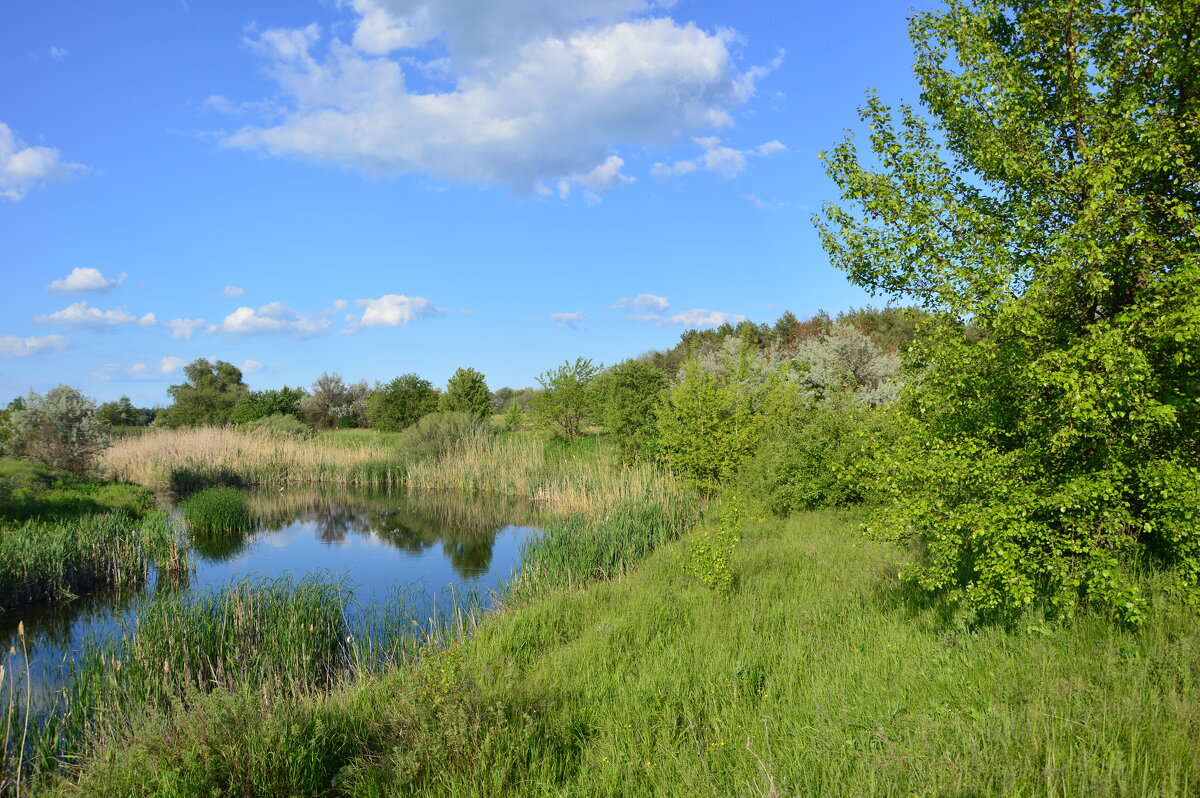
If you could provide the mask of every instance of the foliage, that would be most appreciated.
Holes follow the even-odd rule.
[[[597,377],[593,391],[598,421],[626,457],[653,455],[656,444],[655,410],[667,385],[667,377],[660,369],[647,361],[630,359],[609,368]]]
[[[53,470],[32,461],[2,458],[0,462],[0,526],[6,521],[45,520],[64,520],[102,513],[120,512],[132,517],[142,517],[154,507],[153,494],[145,488],[124,483],[96,482],[63,472]]]
[[[685,365],[678,379],[665,393],[656,415],[661,459],[677,474],[694,486],[711,491],[728,483],[745,461],[753,454],[764,434],[778,428],[803,409],[806,403],[799,386],[786,369],[769,363],[732,336],[720,352],[705,360],[694,359]]]
[[[505,430],[509,432],[513,432],[520,428],[525,422],[525,412],[520,403],[516,401],[512,401],[509,405],[503,417],[503,425]]]
[[[398,377],[372,392],[367,404],[367,416],[371,427],[382,431],[395,432],[410,426],[422,417],[438,409],[438,393],[431,383],[413,372]]]
[[[253,525],[254,520],[249,508],[245,493],[233,487],[214,487],[197,492],[180,502],[180,507],[192,531],[204,533],[227,533],[243,531]]]
[[[440,458],[453,450],[466,439],[491,433],[491,426],[481,423],[479,416],[464,412],[438,412],[426,415],[400,433],[396,440],[396,446],[402,456],[410,460],[426,460]]]
[[[862,161],[851,138],[823,157],[851,209],[828,205],[818,227],[831,260],[863,287],[916,300],[946,322],[915,353],[928,367],[907,397],[926,436],[896,458],[893,486],[897,502],[874,526],[881,535],[920,539],[926,556],[908,572],[917,585],[947,594],[984,614],[1011,614],[1039,600],[1068,615],[1080,600],[1093,600],[1135,624],[1147,609],[1132,577],[1133,563],[1148,557],[1170,568],[1188,600],[1200,604],[1200,530],[1191,519],[1200,515],[1200,294],[1200,63],[1192,4],[1053,1],[1044,3],[952,0],[944,12],[916,14],[910,24],[927,118],[905,104],[896,114],[873,96],[862,110],[876,162]],[[980,329],[975,341],[961,330],[968,320]]]
[[[275,415],[283,415],[301,418],[301,404],[307,393],[301,388],[290,388],[285,386],[281,388],[261,391],[252,391],[242,396],[232,410],[230,420],[235,423],[244,424]]]
[[[109,444],[110,427],[97,417],[95,402],[70,386],[60,385],[43,396],[31,392],[21,408],[11,411],[6,425],[10,435],[5,445],[9,451],[53,468],[77,474],[86,474],[91,470],[97,457]]]
[[[138,409],[133,406],[129,396],[121,396],[119,400],[100,404],[97,410],[97,415],[100,420],[110,426],[137,426],[139,419]]]
[[[160,412],[156,420],[158,424],[170,427],[198,426],[229,423],[235,405],[249,390],[243,381],[241,371],[230,363],[219,360],[212,363],[204,359],[197,359],[184,368],[186,382],[170,386],[167,392],[174,400],[173,404]]]
[[[805,365],[804,381],[817,398],[829,401],[848,395],[869,406],[877,407],[892,401],[898,396],[900,363],[898,355],[891,353],[884,354],[870,337],[851,324],[839,321],[833,324],[827,332],[800,342],[795,348],[793,357],[797,362]]]
[[[897,413],[885,409],[874,410],[844,397],[841,401],[821,403],[796,416],[767,435],[736,479],[737,492],[752,507],[783,518],[796,511],[882,502],[884,493],[880,475],[881,461],[897,443],[903,424]]]
[[[602,367],[594,365],[590,359],[579,358],[573,363],[566,361],[560,366],[539,375],[538,381],[543,390],[535,395],[531,405],[534,416],[540,425],[555,432],[571,443],[583,436],[583,427],[591,420],[592,410],[591,384]]]
[[[365,381],[347,385],[338,374],[323,373],[314,383],[308,395],[301,400],[300,409],[305,419],[316,429],[325,429],[367,426],[367,402],[370,391]]]
[[[468,367],[464,368],[459,367],[448,380],[446,391],[440,398],[439,411],[453,413],[463,412],[482,418],[492,414],[491,396],[483,374],[473,368]]]
[[[735,501],[722,504],[715,513],[715,529],[711,528],[713,522],[706,524],[690,536],[687,556],[683,563],[684,571],[721,595],[727,595],[734,589],[735,577],[732,567],[733,553],[740,541],[740,532],[744,518],[740,505]]]

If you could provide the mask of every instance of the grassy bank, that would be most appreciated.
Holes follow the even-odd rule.
[[[624,578],[579,589],[550,590],[511,605],[467,638],[410,666],[295,701],[270,701],[250,689],[221,690],[196,700],[186,713],[146,715],[126,730],[103,739],[72,781],[89,793],[133,795],[257,794],[598,795],[1194,795],[1200,788],[1200,762],[1194,757],[1200,725],[1197,689],[1200,636],[1193,614],[1163,606],[1141,631],[1121,630],[1102,618],[1084,615],[1069,626],[968,630],[894,592],[895,548],[858,541],[853,524],[830,514],[810,514],[784,522],[751,520],[732,559],[733,589],[722,597],[688,574],[697,550],[693,537],[660,548]]]

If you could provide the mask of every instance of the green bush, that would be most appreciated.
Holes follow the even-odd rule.
[[[483,422],[478,415],[466,412],[440,412],[427,415],[397,435],[397,445],[404,456],[412,460],[434,459],[447,453],[469,436],[494,434],[491,425]]]
[[[737,478],[737,492],[757,508],[782,518],[796,511],[874,502],[880,499],[880,487],[875,476],[878,452],[893,446],[900,433],[898,415],[888,410],[872,410],[861,404],[849,401],[841,404],[819,405],[768,435]]]
[[[243,426],[248,430],[265,432],[272,434],[282,434],[303,437],[312,437],[314,433],[313,429],[294,415],[277,413],[248,422]]]
[[[225,533],[242,531],[253,525],[253,519],[245,494],[235,488],[225,487],[216,487],[200,491],[184,500],[181,504],[184,516],[193,531],[205,533]]]

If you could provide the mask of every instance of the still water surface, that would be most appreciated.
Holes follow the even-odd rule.
[[[450,594],[460,598],[474,594],[483,600],[519,567],[522,542],[537,531],[533,507],[506,497],[438,492],[369,492],[346,489],[291,488],[252,490],[248,499],[259,524],[245,534],[211,537],[188,535],[192,569],[179,590],[208,591],[247,577],[290,577],[295,581],[312,574],[346,579],[353,588],[355,604],[365,609],[402,595],[416,613],[429,613]],[[35,691],[41,692],[58,686],[60,665],[72,658],[87,639],[115,635],[131,623],[134,601],[156,589],[153,573],[144,590],[120,593],[106,591],[72,600],[31,605],[0,613],[0,664],[7,664],[10,676],[25,677],[17,624],[24,622]],[[19,652],[15,658],[7,653],[12,646]]]

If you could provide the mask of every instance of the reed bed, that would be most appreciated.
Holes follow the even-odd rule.
[[[191,531],[211,534],[216,533],[240,533],[253,525],[254,517],[250,510],[246,495],[242,491],[228,487],[217,487],[203,490],[186,498],[180,505]]]
[[[527,498],[556,514],[596,513],[621,503],[635,501],[665,505],[682,499],[681,491],[670,477],[648,463],[625,464],[613,453],[605,449],[583,451],[554,458],[548,457],[545,439],[532,435],[495,436],[479,434],[466,437],[444,457],[410,464],[403,481],[409,488],[499,493]]]
[[[369,486],[399,485],[403,477],[404,461],[395,447],[378,438],[370,436],[341,437],[329,441],[243,430],[235,427],[199,427],[195,428],[155,430],[139,437],[118,440],[101,456],[101,466],[108,477],[156,488],[167,488],[184,492],[214,485],[281,485],[291,483],[331,483]]]
[[[177,533],[164,512],[156,511],[139,520],[122,512],[90,515],[59,521],[29,521],[0,530],[0,610],[39,601],[68,598],[104,587],[123,588],[143,584],[152,564],[157,562],[162,568],[172,570],[184,568],[186,556],[180,549]]]

